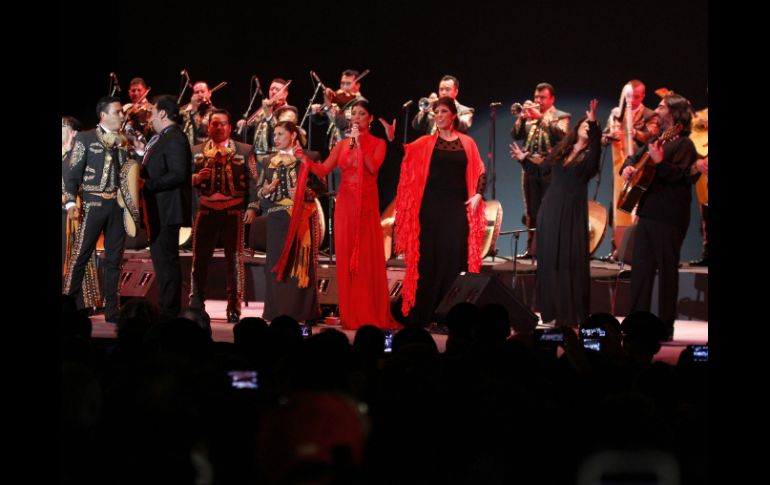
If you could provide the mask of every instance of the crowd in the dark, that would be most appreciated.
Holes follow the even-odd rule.
[[[269,325],[261,318],[245,317],[233,327],[234,343],[213,341],[208,314],[192,310],[173,320],[160,320],[157,307],[143,299],[130,300],[120,311],[116,340],[93,339],[91,320],[64,295],[61,314],[62,396],[61,460],[63,483],[276,484],[661,483],[668,474],[684,485],[707,482],[708,365],[701,347],[684,349],[675,367],[654,359],[666,331],[660,319],[647,312],[632,313],[621,323],[609,314],[594,314],[577,331],[567,328],[518,332],[503,308],[492,304],[480,309],[468,303],[459,304],[448,313],[446,350],[441,354],[430,332],[410,325],[392,335],[392,352],[385,352],[385,334],[373,325],[358,329],[352,345],[339,330],[314,328],[311,336],[303,338],[301,324],[289,317],[276,317]],[[599,351],[584,348],[585,338],[596,339]],[[592,473],[604,480],[591,482]]]

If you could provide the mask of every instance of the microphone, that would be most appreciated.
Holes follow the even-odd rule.
[[[310,73],[314,80],[324,89],[326,89],[326,87],[321,81],[317,74],[312,70],[310,70]]]
[[[492,108],[496,107],[501,106],[501,102],[493,102],[491,103],[490,103],[489,107]]]
[[[114,81],[115,89],[118,92],[122,92],[116,75],[114,72],[110,72],[110,76],[113,81]]]
[[[349,147],[351,150],[354,148],[356,142],[356,138],[352,136],[351,137]],[[353,126],[354,128],[358,129],[358,123],[354,123]]]
[[[409,100],[402,105],[403,109],[406,109],[413,104],[413,100],[409,99],[411,100]]]

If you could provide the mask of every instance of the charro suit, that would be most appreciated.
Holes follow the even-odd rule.
[[[190,307],[205,308],[207,276],[209,266],[217,241],[220,237],[224,245],[227,269],[227,314],[240,314],[245,281],[244,268],[244,225],[243,218],[245,205],[256,211],[259,207],[256,190],[256,162],[250,145],[229,140],[222,146],[217,146],[210,140],[192,148],[196,173],[207,167],[212,171],[210,177],[198,181],[196,187],[200,204],[195,220],[193,235],[193,264],[191,283]]]
[[[105,300],[105,319],[115,321],[119,311],[118,285],[126,232],[123,223],[123,213],[117,202],[117,192],[121,184],[121,170],[127,166],[128,153],[125,147],[120,146],[119,139],[114,133],[109,133],[100,126],[98,128],[77,134],[71,151],[63,168],[64,176],[63,200],[65,204],[76,203],[77,191],[82,190],[83,209],[84,213],[76,238],[74,251],[65,279],[63,293],[76,297],[81,293],[86,266],[94,251],[100,234],[104,231],[105,239],[103,293]]]
[[[181,267],[179,259],[179,227],[191,225],[191,151],[189,143],[181,128],[175,124],[165,128],[158,136],[150,140],[142,164],[141,176],[144,180],[143,199],[144,217],[150,243],[151,256],[159,285],[160,293],[158,304],[166,315],[173,317],[180,313],[181,305]]]

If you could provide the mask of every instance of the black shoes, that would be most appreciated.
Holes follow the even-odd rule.
[[[227,315],[227,321],[228,323],[232,323],[234,324],[239,322],[240,318],[240,314],[235,312],[228,312]]]
[[[532,258],[532,256],[528,249],[526,251],[517,255],[516,256],[517,259],[527,259]]]
[[[691,266],[704,267],[708,267],[708,256],[704,256],[699,259],[690,261],[689,264]]]

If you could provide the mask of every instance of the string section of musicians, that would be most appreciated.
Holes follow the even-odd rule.
[[[62,124],[63,265],[63,293],[78,298],[81,307],[105,308],[105,321],[115,322],[120,310],[118,279],[126,238],[145,230],[160,288],[160,304],[167,317],[176,317],[184,305],[205,310],[209,264],[218,241],[226,251],[227,322],[239,322],[244,289],[244,254],[248,226],[264,220],[266,260],[266,318],[288,314],[304,322],[320,318],[316,268],[325,231],[329,231],[329,253],[336,251],[337,269],[341,268],[340,323],[348,329],[367,324],[396,329],[400,324],[430,325],[444,292],[461,271],[479,272],[489,204],[484,201],[487,175],[475,141],[467,135],[475,110],[458,102],[460,81],[450,74],[440,78],[436,92],[420,99],[410,127],[423,135],[411,143],[398,141],[396,123],[377,116],[376,106],[363,95],[362,82],[369,72],[350,69],[341,72],[338,89],[327,87],[313,70],[316,92],[304,112],[289,103],[291,80],[275,76],[263,94],[258,78],[253,77],[251,104],[239,120],[213,103],[213,94],[228,83],[210,88],[206,80],[192,81],[183,69],[179,95],[156,95],[141,77],[131,78],[128,103],[121,102],[116,74],[110,73],[110,94],[97,101],[98,126],[81,132],[78,120],[63,115]],[[634,226],[635,249],[632,266],[633,310],[650,310],[653,278],[660,274],[660,315],[673,335],[679,253],[688,226],[692,184],[704,185],[698,194],[704,221],[704,254],[698,265],[708,264],[707,225],[707,109],[695,112],[687,99],[670,91],[660,93],[661,100],[655,111],[644,106],[645,86],[640,80],[629,80],[603,131],[596,117],[597,101],[589,102],[585,117],[570,128],[572,115],[556,108],[556,88],[546,81],[535,86],[532,100],[512,105],[511,157],[521,165],[527,247],[517,258],[531,258],[537,266],[544,321],[575,327],[588,317],[589,287],[587,279],[590,254],[588,180],[597,174],[600,146],[612,147],[613,163],[612,252],[607,259],[617,259],[623,233]],[[386,230],[384,211],[395,221],[395,253],[407,260],[406,299],[395,317],[389,308],[382,235]],[[192,244],[191,294],[181,298],[180,248]],[[390,159],[400,166],[397,191],[378,185],[378,172]],[[105,251],[103,282],[92,267],[97,246]],[[308,136],[324,138],[323,154],[308,149]],[[379,198],[381,189],[394,201],[387,209]],[[324,195],[330,201],[326,209],[318,202]],[[449,227],[456,237],[438,235]],[[189,102],[181,104],[189,87]]]

